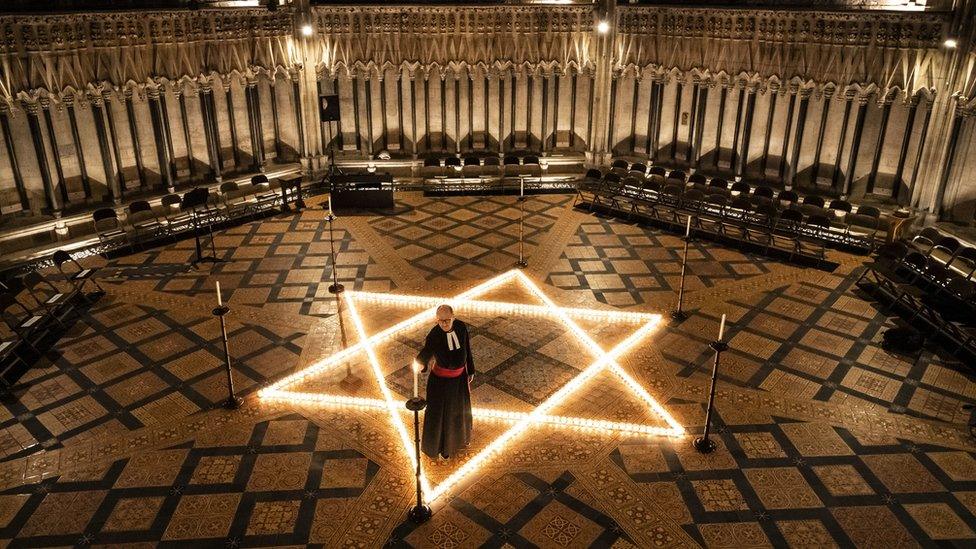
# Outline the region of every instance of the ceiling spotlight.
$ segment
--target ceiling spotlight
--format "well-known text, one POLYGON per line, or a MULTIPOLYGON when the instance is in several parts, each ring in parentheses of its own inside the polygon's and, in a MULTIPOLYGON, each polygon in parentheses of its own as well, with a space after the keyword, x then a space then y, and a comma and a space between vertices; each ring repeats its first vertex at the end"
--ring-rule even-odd
POLYGON ((307 37, 312 36, 313 32, 313 27, 309 24, 304 24, 301 28, 301 34, 307 37))
POLYGON ((958 45, 958 44, 957 40, 950 38, 949 38, 944 41, 944 46, 947 48, 951 49, 955 49, 958 45))
POLYGON ((597 23, 596 28, 597 32, 601 34, 605 34, 609 32, 610 28, 610 23, 605 20, 601 20, 597 23))

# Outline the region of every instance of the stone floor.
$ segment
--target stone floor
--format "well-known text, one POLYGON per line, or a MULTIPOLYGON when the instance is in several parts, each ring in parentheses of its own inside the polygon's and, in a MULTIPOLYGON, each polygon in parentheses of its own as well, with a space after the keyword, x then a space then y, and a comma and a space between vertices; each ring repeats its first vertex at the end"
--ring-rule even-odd
MULTIPOLYGON (((389 413, 384 409, 261 398, 257 390, 318 364, 361 339, 348 305, 328 293, 332 272, 328 228, 315 206, 301 213, 246 224, 217 234, 214 249, 226 262, 198 270, 186 268, 194 242, 184 241, 101 264, 106 297, 78 313, 57 345, 0 402, 0 538, 8 546, 123 545, 267 546, 272 545, 462 547, 855 546, 976 545, 976 441, 967 433, 962 405, 976 398, 972 371, 935 346, 910 359, 891 355, 880 348, 881 332, 894 321, 851 289, 864 258, 835 253, 833 272, 787 265, 708 242, 691 242, 684 304, 689 320, 663 325, 617 361, 689 434, 676 438, 543 424, 530 428, 435 502, 434 519, 419 527, 405 520, 415 490, 410 461, 389 413), (690 444, 703 427, 713 353, 708 347, 725 313, 730 350, 722 355, 713 435, 719 449, 703 457, 690 444), (220 409, 225 390, 219 323, 211 315, 218 280, 231 310, 227 318, 236 386, 247 402, 237 412, 220 409)), ((511 268, 518 258, 519 204, 514 197, 435 198, 404 192, 397 200, 412 209, 399 217, 342 217, 336 222, 337 274, 348 290, 450 297, 511 268)), ((524 203, 525 272, 558 306, 666 314, 675 304, 683 241, 672 235, 574 211, 569 196, 539 196, 524 203)), ((476 405, 529 412, 592 363, 589 349, 566 324, 530 314, 471 311, 461 315, 472 326, 477 374, 471 391, 476 405)), ((378 380, 363 351, 351 354, 337 367, 300 379, 290 389, 382 400, 381 381, 398 401, 411 391, 407 363, 426 327, 421 324, 375 346, 383 380, 378 380)), ((662 426, 666 423, 614 375, 602 371, 552 412, 559 415, 662 426)), ((477 419, 472 449, 446 464, 423 462, 431 480, 439 483, 510 426, 502 420, 477 419)), ((365 333, 374 333, 423 309, 420 303, 357 302, 365 333)), ((602 320, 580 320, 579 327, 606 350, 636 329, 602 320)), ((514 284, 490 292, 481 299, 536 304, 538 298, 514 284)))

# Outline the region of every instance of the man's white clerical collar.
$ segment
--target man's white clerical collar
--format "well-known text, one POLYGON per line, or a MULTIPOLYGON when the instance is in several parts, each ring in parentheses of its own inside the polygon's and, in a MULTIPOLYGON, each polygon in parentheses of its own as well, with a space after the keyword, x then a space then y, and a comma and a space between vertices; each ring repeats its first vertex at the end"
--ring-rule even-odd
POLYGON ((461 348, 460 344, 459 339, 457 335, 453 329, 449 332, 446 332, 448 348, 451 351, 456 350, 461 348))

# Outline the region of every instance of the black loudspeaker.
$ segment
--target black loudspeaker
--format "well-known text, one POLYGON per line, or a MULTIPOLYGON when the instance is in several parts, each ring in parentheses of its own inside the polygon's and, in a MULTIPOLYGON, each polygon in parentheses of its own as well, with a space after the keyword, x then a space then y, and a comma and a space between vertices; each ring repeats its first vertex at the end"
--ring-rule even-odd
POLYGON ((319 95, 320 119, 321 122, 340 121, 339 95, 319 95))

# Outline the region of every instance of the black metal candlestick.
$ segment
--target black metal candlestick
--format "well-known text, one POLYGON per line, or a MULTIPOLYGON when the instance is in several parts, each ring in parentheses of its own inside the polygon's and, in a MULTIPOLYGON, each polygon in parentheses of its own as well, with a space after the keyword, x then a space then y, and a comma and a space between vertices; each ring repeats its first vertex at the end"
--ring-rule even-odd
POLYGON ((227 399, 224 403, 224 407, 228 409, 237 409, 242 405, 243 399, 235 395, 232 374, 230 353, 225 320, 224 317, 229 311, 229 307, 222 305, 212 309, 212 314, 218 317, 220 322, 224 349, 225 353, 225 363, 229 395, 227 399))
POLYGON ((710 347, 715 351, 715 355, 708 402, 703 436, 695 439, 693 445, 701 453, 710 453, 716 448, 716 444, 709 438, 711 418, 713 410, 714 399, 720 358, 721 353, 728 349, 728 345, 721 340, 711 342, 710 347))
POLYGON ((683 293, 685 281, 686 268, 691 229, 689 223, 684 240, 683 257, 680 277, 679 282, 679 289, 677 305, 676 309, 671 312, 670 315, 673 320, 680 322, 687 318, 687 314, 683 310, 683 293))
POLYGON ((523 193, 519 196, 518 200, 520 208, 519 229, 519 258, 516 264, 517 268, 527 268, 527 263, 524 257, 524 232, 523 228, 524 218, 524 203, 526 198, 523 193))
POLYGON ((420 397, 413 397, 406 401, 406 408, 413 412, 414 418, 415 445, 416 467, 416 504, 412 507, 408 513, 408 518, 413 522, 417 524, 423 523, 430 519, 432 515, 432 509, 423 503, 423 497, 421 483, 421 466, 420 435, 419 412, 425 408, 427 404, 426 400, 420 397))
POLYGON ((333 224, 335 217, 330 208, 326 219, 329 226, 329 233, 331 252, 333 284, 329 286, 328 291, 333 294, 338 294, 344 292, 344 286, 338 282, 337 275, 336 253, 334 243, 333 224))

